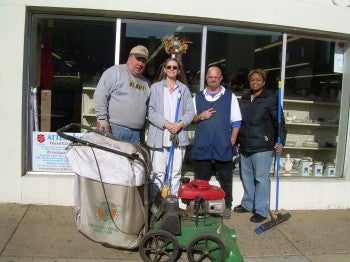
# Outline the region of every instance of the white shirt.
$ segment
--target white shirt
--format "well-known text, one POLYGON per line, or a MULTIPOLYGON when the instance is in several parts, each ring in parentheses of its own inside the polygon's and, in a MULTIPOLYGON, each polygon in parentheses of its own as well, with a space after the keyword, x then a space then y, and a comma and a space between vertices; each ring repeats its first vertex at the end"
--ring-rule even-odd
MULTIPOLYGON (((167 121, 175 123, 175 117, 176 109, 178 94, 178 86, 176 85, 172 93, 167 86, 164 86, 164 115, 167 121)), ((163 146, 168 147, 172 146, 171 145, 170 138, 170 132, 166 129, 164 129, 163 138, 163 146)))

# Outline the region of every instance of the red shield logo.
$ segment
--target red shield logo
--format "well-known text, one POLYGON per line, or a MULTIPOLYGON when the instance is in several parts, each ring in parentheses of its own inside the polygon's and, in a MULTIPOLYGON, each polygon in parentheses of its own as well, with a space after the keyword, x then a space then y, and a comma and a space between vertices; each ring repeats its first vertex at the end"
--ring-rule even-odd
POLYGON ((45 142, 45 135, 43 134, 38 134, 37 136, 37 140, 40 144, 41 143, 45 142))

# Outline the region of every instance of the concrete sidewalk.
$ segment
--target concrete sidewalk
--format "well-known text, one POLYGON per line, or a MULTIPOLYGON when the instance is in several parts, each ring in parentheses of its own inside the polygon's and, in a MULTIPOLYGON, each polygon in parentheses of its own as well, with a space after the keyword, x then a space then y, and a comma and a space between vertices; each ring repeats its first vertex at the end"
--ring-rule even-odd
MULTIPOLYGON (((86 238, 76 230, 74 219, 73 207, 28 205, 6 204, 0 204, 0 261, 106 261, 141 261, 138 252, 119 250, 103 246, 86 238)), ((343 262, 350 261, 350 210, 331 210, 327 211, 291 211, 292 219, 258 235, 253 230, 259 225, 249 222, 250 214, 240 214, 232 213, 231 220, 224 220, 227 226, 235 228, 237 232, 237 243, 246 262, 267 261, 277 262, 306 261, 322 261, 343 262)), ((184 253, 183 261, 187 260, 184 253)))

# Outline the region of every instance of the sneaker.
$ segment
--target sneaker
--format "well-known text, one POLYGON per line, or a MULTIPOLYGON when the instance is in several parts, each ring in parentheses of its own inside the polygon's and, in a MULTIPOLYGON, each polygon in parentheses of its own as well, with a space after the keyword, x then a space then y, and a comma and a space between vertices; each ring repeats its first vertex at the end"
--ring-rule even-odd
POLYGON ((259 223, 265 220, 267 217, 265 217, 259 214, 255 213, 254 214, 250 219, 251 222, 255 223, 259 223))
POLYGON ((251 212, 245 208, 241 205, 237 205, 239 206, 234 207, 234 212, 239 213, 246 213, 251 212))
POLYGON ((229 208, 225 208, 224 212, 223 212, 222 216, 224 219, 228 219, 231 218, 231 209, 229 208))

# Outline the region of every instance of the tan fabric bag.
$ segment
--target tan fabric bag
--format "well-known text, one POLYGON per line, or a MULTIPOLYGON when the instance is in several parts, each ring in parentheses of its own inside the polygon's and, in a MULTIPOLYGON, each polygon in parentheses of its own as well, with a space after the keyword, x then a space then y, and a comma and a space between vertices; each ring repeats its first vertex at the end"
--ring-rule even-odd
POLYGON ((104 183, 104 189, 101 182, 89 179, 79 176, 80 196, 80 213, 77 218, 77 224, 78 230, 91 239, 103 243, 119 248, 132 249, 137 247, 145 229, 145 222, 146 216, 142 200, 139 193, 140 188, 136 187, 130 187, 104 183), (107 204, 104 190, 107 196, 108 204, 107 204))
POLYGON ((66 156, 70 167, 77 175, 74 181, 74 195, 77 229, 93 240, 119 248, 132 249, 136 248, 145 230, 147 218, 143 200, 143 193, 147 177, 147 169, 142 163, 145 159, 145 155, 140 146, 117 140, 92 132, 85 135, 82 140, 104 147, 103 149, 97 148, 93 146, 89 143, 85 144, 71 144, 66 151, 66 156), (118 151, 127 155, 125 155, 105 150, 105 148, 118 151), (128 158, 129 155, 138 156, 132 159, 128 158))

